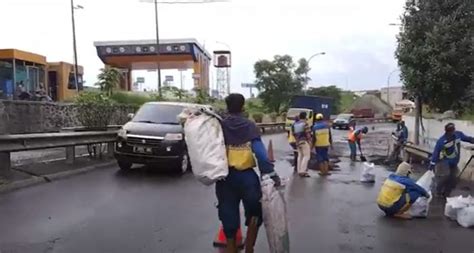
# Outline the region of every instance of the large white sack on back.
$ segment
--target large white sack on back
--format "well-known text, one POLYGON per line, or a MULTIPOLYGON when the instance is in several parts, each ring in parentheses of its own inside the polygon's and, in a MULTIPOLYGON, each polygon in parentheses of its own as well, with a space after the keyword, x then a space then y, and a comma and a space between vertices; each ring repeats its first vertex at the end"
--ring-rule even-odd
POLYGON ((460 225, 466 228, 474 227, 474 206, 470 206, 468 207, 462 208, 462 209, 458 211, 457 217, 457 221, 459 224, 460 225))
POLYGON ((448 197, 446 200, 444 215, 453 220, 456 220, 458 216, 458 212, 462 209, 474 204, 474 199, 470 196, 465 198, 462 196, 459 196, 455 197, 448 197))
POLYGON ((368 183, 375 182, 375 174, 374 163, 364 162, 364 168, 361 175, 360 180, 361 182, 368 183))
POLYGON ((185 139, 192 167, 192 171, 199 181, 206 185, 211 185, 217 181, 225 178, 228 174, 228 164, 226 150, 223 133, 219 120, 219 116, 208 110, 201 110, 185 109, 179 117, 181 118, 185 118, 184 129, 185 139))
POLYGON ((261 183, 262 191, 262 201, 261 199, 262 207, 263 221, 265 228, 270 250, 268 251, 271 253, 289 253, 289 239, 287 219, 286 204, 284 199, 283 192, 275 188, 273 180, 267 176, 265 176, 261 183))

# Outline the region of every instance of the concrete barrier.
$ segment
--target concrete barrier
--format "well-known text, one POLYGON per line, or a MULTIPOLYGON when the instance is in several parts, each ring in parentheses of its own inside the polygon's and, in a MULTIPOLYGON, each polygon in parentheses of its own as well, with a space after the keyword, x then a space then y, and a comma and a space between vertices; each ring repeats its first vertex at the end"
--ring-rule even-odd
MULTIPOLYGON (((432 152, 437 141, 444 133, 444 127, 447 123, 451 122, 455 124, 457 130, 461 131, 470 136, 474 136, 474 122, 469 121, 455 120, 446 120, 426 119, 422 119, 425 131, 423 132, 420 128, 420 142, 419 146, 432 152)), ((468 143, 462 143, 461 146, 462 147, 460 161, 459 166, 462 170, 466 164, 474 153, 473 145, 468 143)), ((415 138, 414 134, 415 124, 415 116, 410 116, 404 115, 403 119, 409 131, 409 141, 414 142, 415 138)), ((462 175, 462 178, 474 181, 474 165, 471 161, 471 164, 462 175)))

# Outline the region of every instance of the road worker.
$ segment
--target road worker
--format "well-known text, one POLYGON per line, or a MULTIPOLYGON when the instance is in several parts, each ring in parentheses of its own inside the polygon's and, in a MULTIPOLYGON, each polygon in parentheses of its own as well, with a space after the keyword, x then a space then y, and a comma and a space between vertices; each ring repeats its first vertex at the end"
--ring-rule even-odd
POLYGON ((229 173, 225 180, 218 181, 216 184, 216 193, 218 201, 218 208, 219 218, 223 224, 223 228, 227 241, 227 253, 237 253, 236 234, 240 226, 240 213, 239 209, 241 200, 244 206, 246 219, 245 223, 248 228, 245 244, 245 253, 253 253, 259 227, 262 223, 262 209, 260 200, 262 196, 260 183, 260 179, 254 169, 258 163, 259 170, 262 175, 269 175, 275 182, 276 187, 280 185, 280 177, 275 173, 273 164, 269 159, 264 145, 261 139, 259 130, 255 124, 242 115, 245 101, 245 98, 240 94, 230 94, 225 100, 229 115, 223 119, 222 124, 224 139, 227 150, 227 155, 229 167, 229 173))
POLYGON ((332 137, 330 127, 328 123, 324 121, 324 114, 317 114, 315 118, 316 118, 316 122, 312 129, 313 133, 314 142, 315 150, 319 167, 319 174, 323 176, 329 175, 329 149, 332 145, 332 137))
POLYGON ((363 127, 363 128, 355 130, 351 132, 349 132, 348 138, 348 142, 350 150, 350 157, 352 161, 356 161, 357 151, 357 145, 361 150, 361 142, 362 136, 368 133, 368 127, 363 127))
POLYGON ((421 196, 428 198, 430 197, 429 193, 425 189, 418 185, 417 185, 415 181, 409 177, 412 172, 411 165, 403 161, 398 167, 395 173, 390 175, 385 181, 380 191, 377 199, 377 203, 380 209, 385 212, 386 215, 404 219, 411 219, 410 215, 406 213, 414 202, 421 196))
POLYGON ((460 131, 456 131, 455 124, 451 123, 445 124, 445 133, 437 141, 432 155, 429 169, 434 170, 437 164, 442 165, 437 167, 435 171, 436 184, 435 195, 439 197, 443 196, 448 197, 453 189, 455 188, 457 183, 458 165, 460 160, 461 142, 465 142, 474 143, 474 138, 466 135, 460 131))
POLYGON ((307 113, 302 111, 299 115, 299 120, 295 121, 291 128, 292 133, 296 142, 296 146, 298 153, 297 169, 299 177, 309 177, 308 170, 308 163, 311 157, 312 142, 311 129, 306 121, 307 113))

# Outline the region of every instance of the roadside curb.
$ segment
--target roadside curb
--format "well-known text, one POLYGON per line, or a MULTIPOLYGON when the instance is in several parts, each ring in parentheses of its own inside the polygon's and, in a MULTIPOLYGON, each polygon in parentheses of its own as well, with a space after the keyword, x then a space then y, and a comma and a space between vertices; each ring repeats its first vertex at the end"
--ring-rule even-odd
POLYGON ((91 171, 97 169, 114 165, 116 161, 111 161, 93 165, 87 166, 83 168, 75 169, 56 173, 42 176, 34 176, 30 178, 24 180, 16 181, 9 183, 5 185, 0 185, 0 193, 3 193, 12 191, 44 183, 46 183, 64 178, 70 177, 76 175, 83 174, 91 171))

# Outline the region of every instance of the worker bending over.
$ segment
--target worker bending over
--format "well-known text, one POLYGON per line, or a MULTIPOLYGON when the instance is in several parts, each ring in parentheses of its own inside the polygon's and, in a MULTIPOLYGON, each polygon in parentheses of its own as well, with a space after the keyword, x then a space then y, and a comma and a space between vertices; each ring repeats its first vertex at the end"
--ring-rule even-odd
POLYGON ((357 145, 361 150, 361 140, 363 136, 363 135, 368 133, 368 127, 363 127, 363 128, 349 132, 348 141, 349 146, 350 150, 350 157, 352 161, 356 161, 357 151, 357 145))
POLYGON ((386 215, 405 219, 411 219, 410 215, 406 213, 414 202, 421 196, 428 198, 430 197, 429 193, 425 189, 418 185, 417 185, 415 181, 409 177, 412 172, 411 165, 403 161, 398 167, 395 173, 390 175, 385 181, 380 191, 377 199, 377 203, 380 209, 385 212, 386 215))

